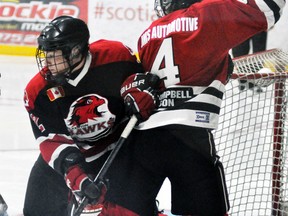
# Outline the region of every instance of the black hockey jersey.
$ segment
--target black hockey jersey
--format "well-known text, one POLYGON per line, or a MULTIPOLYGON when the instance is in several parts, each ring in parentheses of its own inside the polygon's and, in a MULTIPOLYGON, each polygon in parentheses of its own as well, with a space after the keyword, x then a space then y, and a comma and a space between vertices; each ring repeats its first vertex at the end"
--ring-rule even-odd
POLYGON ((90 50, 83 69, 68 80, 66 84, 59 86, 50 86, 39 72, 28 84, 25 90, 24 101, 27 110, 31 121, 33 131, 43 157, 46 162, 53 168, 60 172, 61 163, 64 157, 72 152, 81 151, 85 157, 87 162, 91 162, 99 157, 109 150, 113 148, 113 144, 117 141, 126 123, 123 120, 125 115, 123 100, 120 95, 120 88, 123 81, 130 75, 139 72, 143 72, 141 66, 129 48, 120 43, 115 41, 100 40, 90 44, 90 50))

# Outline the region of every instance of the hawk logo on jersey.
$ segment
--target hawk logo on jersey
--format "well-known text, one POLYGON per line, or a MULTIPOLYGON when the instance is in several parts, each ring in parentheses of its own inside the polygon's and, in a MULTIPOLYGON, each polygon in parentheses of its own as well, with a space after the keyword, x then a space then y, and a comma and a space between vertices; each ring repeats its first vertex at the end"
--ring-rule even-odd
POLYGON ((107 135, 111 130, 114 124, 115 120, 115 115, 110 112, 108 108, 108 103, 107 99, 96 94, 90 94, 79 98, 74 102, 73 102, 71 106, 67 117, 65 120, 66 125, 72 137, 80 141, 95 141, 102 137, 107 135))
POLYGON ((76 101, 76 103, 72 106, 73 110, 70 121, 70 125, 75 126, 82 125, 80 124, 87 123, 89 119, 94 120, 92 119, 97 119, 97 118, 102 116, 101 111, 97 109, 106 102, 104 101, 106 100, 97 97, 95 96, 85 96, 87 97, 80 98, 80 99, 76 101))

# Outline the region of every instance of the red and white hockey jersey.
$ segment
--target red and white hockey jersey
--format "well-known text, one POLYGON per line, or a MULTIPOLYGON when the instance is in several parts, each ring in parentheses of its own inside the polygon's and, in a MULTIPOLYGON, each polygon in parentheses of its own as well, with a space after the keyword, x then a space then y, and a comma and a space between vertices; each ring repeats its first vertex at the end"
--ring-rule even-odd
POLYGON ((192 4, 189 8, 175 11, 153 22, 148 29, 143 32, 138 41, 138 50, 141 61, 145 70, 158 75, 164 82, 166 89, 160 97, 160 106, 157 112, 152 115, 149 119, 138 126, 138 129, 145 129, 174 124, 183 125, 213 129, 217 128, 220 109, 227 79, 228 63, 228 54, 229 50, 257 33, 270 29, 279 19, 283 8, 286 0, 204 0, 198 3, 192 4))

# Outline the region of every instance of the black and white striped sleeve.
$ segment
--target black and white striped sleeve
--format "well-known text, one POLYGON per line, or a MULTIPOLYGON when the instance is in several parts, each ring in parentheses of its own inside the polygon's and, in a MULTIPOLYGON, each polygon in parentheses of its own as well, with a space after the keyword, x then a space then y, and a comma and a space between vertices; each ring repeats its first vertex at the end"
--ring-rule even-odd
POLYGON ((275 25, 275 24, 280 18, 282 14, 284 6, 285 6, 286 0, 255 0, 256 4, 265 15, 267 21, 268 27, 268 29, 275 25))

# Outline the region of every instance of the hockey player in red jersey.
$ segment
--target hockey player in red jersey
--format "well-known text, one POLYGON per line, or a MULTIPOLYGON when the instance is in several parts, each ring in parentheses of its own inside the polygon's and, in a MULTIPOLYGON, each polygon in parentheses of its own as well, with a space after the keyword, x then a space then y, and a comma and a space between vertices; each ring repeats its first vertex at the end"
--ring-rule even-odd
MULTIPOLYGON (((129 137, 128 144, 123 148, 118 157, 117 166, 111 167, 110 175, 118 176, 117 180, 110 178, 110 189, 106 196, 107 201, 102 215, 109 215, 109 206, 121 206, 135 213, 130 215, 152 216, 153 203, 165 178, 170 180, 172 193, 171 197, 173 214, 181 215, 224 216, 229 210, 229 201, 226 189, 223 166, 216 152, 212 131, 217 128, 220 110, 226 83, 232 71, 228 53, 230 49, 258 33, 270 29, 279 19, 286 0, 168 0, 155 0, 155 9, 160 19, 153 22, 141 35, 138 42, 138 52, 145 71, 158 75, 162 82, 162 87, 160 91, 158 108, 152 112, 154 106, 151 102, 150 116, 144 115, 141 122, 129 137)), ((139 87, 131 88, 127 90, 126 86, 131 86, 131 77, 124 82, 122 94, 130 113, 137 113, 141 98, 139 87)))
POLYGON ((36 57, 40 72, 35 75, 28 84, 25 90, 24 102, 30 118, 33 131, 41 152, 31 171, 27 188, 24 206, 24 216, 68 216, 68 203, 72 196, 71 191, 79 198, 86 196, 92 202, 94 198, 98 198, 101 188, 92 181, 114 146, 126 124, 123 99, 120 94, 120 87, 125 78, 134 73, 142 73, 142 68, 129 48, 117 41, 99 40, 89 44, 89 31, 87 25, 82 20, 66 16, 62 16, 54 19, 43 29, 38 38, 38 47, 36 57))

